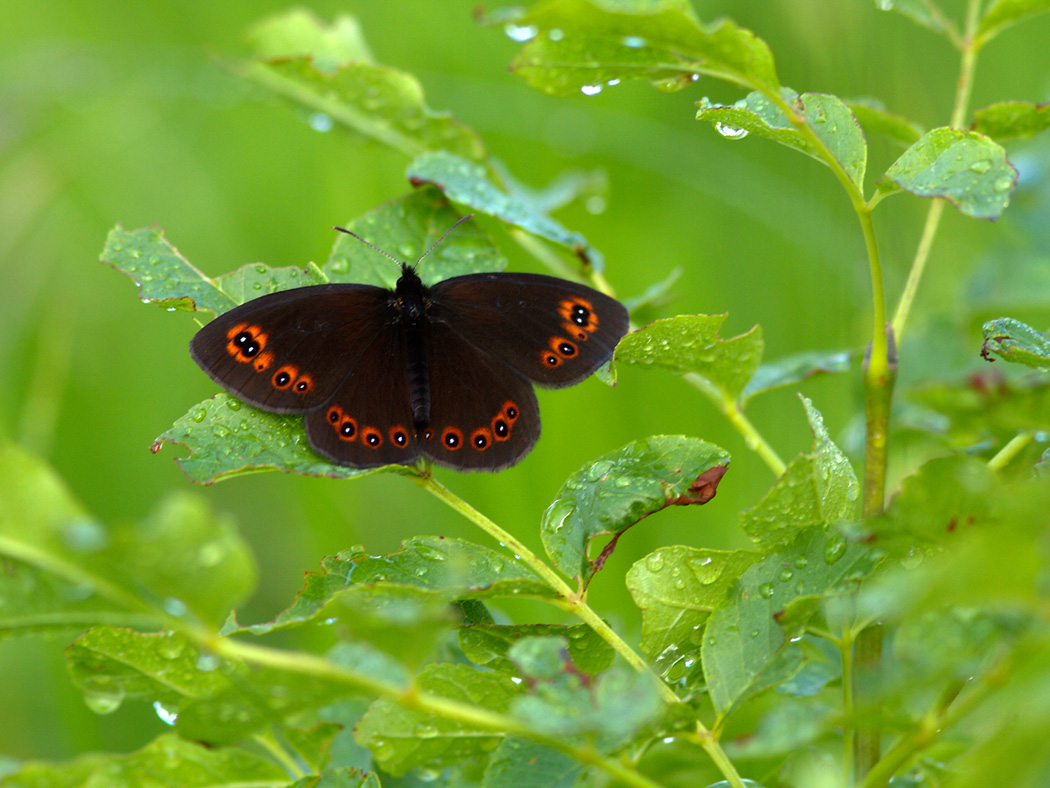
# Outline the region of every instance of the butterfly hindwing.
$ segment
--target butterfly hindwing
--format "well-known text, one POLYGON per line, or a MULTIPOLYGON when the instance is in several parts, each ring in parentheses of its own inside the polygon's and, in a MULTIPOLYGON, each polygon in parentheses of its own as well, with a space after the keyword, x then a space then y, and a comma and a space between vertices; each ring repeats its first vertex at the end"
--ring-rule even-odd
POLYGON ((474 346, 540 385, 548 387, 568 386, 583 380, 611 357, 616 345, 628 329, 628 312, 618 301, 585 286, 542 274, 468 274, 443 281, 430 288, 433 303, 428 313, 432 323, 442 323, 474 346))
POLYGON ((421 450, 414 426, 406 369, 405 343, 400 326, 394 325, 374 334, 361 352, 361 361, 354 366, 337 391, 323 407, 305 415, 305 425, 308 442, 318 453, 339 464, 363 468, 394 464, 412 465, 418 458, 421 450))
POLYGON ((390 291, 373 286, 337 284, 299 288, 266 295, 243 304, 215 318, 197 333, 189 345, 192 357, 213 380, 239 398, 263 410, 280 413, 305 413, 320 407, 332 397, 374 336, 390 330, 389 321, 397 316, 390 291))
POLYGON ((422 452, 434 462, 459 469, 495 471, 516 463, 532 448, 540 434, 539 410, 532 384, 506 364, 482 352, 441 323, 431 323, 429 334, 430 420, 420 433, 422 452))

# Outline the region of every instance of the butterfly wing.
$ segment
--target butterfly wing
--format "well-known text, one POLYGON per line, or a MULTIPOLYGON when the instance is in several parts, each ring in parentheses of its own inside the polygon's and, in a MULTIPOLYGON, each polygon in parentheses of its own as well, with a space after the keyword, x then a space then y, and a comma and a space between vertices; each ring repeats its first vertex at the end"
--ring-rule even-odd
POLYGON ((422 453, 436 463, 459 469, 495 471, 516 463, 532 448, 540 434, 539 408, 531 383, 507 364, 483 352, 442 322, 429 325, 428 356, 431 407, 429 423, 420 431, 422 453))
POLYGON ((335 393, 323 407, 307 414, 304 421, 308 441, 314 450, 336 463, 361 468, 375 467, 391 464, 413 464, 418 458, 421 450, 414 425, 407 372, 405 342, 402 327, 388 325, 381 331, 374 332, 356 364, 335 393))
POLYGON ((305 413, 322 407, 336 392, 376 338, 397 317, 391 291, 367 285, 337 284, 299 288, 266 295, 245 303, 215 318, 196 334, 190 344, 191 356, 215 382, 242 400, 267 411, 282 413, 305 413))
POLYGON ((433 324, 442 324, 480 350, 536 383, 548 387, 561 387, 580 382, 611 358, 616 345, 628 329, 628 313, 618 301, 585 286, 542 274, 468 274, 446 280, 429 288, 433 302, 427 314, 433 324))

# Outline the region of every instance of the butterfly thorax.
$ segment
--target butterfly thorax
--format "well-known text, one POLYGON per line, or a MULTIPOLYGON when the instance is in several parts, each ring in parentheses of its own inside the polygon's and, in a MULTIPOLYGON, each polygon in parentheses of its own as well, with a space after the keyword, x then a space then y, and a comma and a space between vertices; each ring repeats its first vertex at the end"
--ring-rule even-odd
POLYGON ((414 423, 418 429, 429 424, 431 398, 425 327, 428 297, 427 290, 413 268, 402 265, 402 274, 395 286, 395 298, 403 331, 408 374, 407 379, 414 423))

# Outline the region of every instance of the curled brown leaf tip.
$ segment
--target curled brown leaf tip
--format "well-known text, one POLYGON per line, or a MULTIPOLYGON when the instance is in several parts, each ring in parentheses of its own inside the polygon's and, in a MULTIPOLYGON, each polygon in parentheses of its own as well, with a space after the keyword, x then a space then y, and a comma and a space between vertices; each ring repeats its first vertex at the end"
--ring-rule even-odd
POLYGON ((667 505, 681 505, 704 504, 710 501, 716 494, 718 485, 728 469, 727 465, 720 465, 711 468, 701 474, 690 485, 687 493, 667 499, 667 505))

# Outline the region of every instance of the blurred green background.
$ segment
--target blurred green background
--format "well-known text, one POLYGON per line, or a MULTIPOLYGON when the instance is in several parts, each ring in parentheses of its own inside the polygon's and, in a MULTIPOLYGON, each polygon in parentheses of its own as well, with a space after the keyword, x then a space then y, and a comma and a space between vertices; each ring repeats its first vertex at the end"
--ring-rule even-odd
MULTIPOLYGON (((0 434, 44 455, 103 523, 142 518, 166 492, 192 487, 174 463, 178 446, 150 455, 151 441, 193 405, 217 390, 186 353, 196 325, 190 316, 140 304, 131 281, 97 262, 108 230, 118 221, 129 229, 155 223, 190 261, 212 276, 254 261, 286 266, 324 260, 334 239, 331 228, 407 191, 405 157, 337 130, 319 134, 304 115, 223 70, 220 58, 240 53, 246 27, 288 5, 278 2, 112 4, 93 0, 40 3, 9 2, 0 31, 0 409, 0 434)), ((538 188, 566 169, 604 170, 610 184, 599 212, 571 205, 557 215, 605 253, 608 281, 626 299, 682 267, 670 304, 637 317, 729 312, 725 337, 762 324, 769 360, 805 350, 861 348, 871 332, 868 270, 855 218, 831 174, 811 160, 760 140, 728 141, 692 118, 700 96, 731 103, 740 92, 707 79, 680 93, 661 93, 642 83, 624 84, 593 97, 555 99, 534 92, 506 68, 517 46, 498 30, 473 23, 474 0, 349 0, 306 4, 324 20, 346 12, 358 17, 377 61, 418 75, 432 109, 446 110, 479 133, 515 176, 538 188)), ((567 391, 539 392, 545 435, 525 462, 496 476, 435 471, 450 488, 539 551, 538 520, 567 475, 588 460, 634 439, 656 433, 687 433, 723 445, 735 457, 712 504, 666 511, 630 531, 591 588, 592 604, 634 639, 640 620, 622 583, 629 565, 660 544, 742 547, 736 514, 757 502, 773 477, 711 405, 685 383, 659 372, 623 368, 615 390, 592 380, 567 391)), ((286 605, 323 556, 362 542, 371 553, 389 552, 415 533, 483 539, 471 526, 402 477, 379 475, 347 483, 269 473, 235 479, 196 492, 237 519, 260 564, 261 583, 241 622, 267 620, 286 605)), ((727 14, 771 44, 784 85, 848 97, 872 95, 929 128, 947 122, 958 61, 947 43, 864 0, 737 2, 696 2, 702 19, 727 14)), ((0 640, 0 756, 62 758, 91 749, 130 751, 165 728, 150 708, 128 705, 107 718, 92 714, 65 676, 61 641, 0 640)), ((994 246, 1018 242, 1009 225, 971 221, 948 211, 916 310, 914 326, 931 325, 963 299, 968 273, 994 246)), ((845 442, 860 406, 857 372, 767 394, 753 403, 748 414, 786 461, 811 443, 795 390, 802 389, 824 413, 833 436, 845 442)), ((1046 15, 1001 36, 982 55, 972 106, 1008 98, 1045 101, 1050 85, 1045 51, 1050 25, 1046 15)), ((891 309, 906 275, 927 205, 897 196, 877 213, 891 309)), ((869 173, 881 172, 900 151, 878 138, 871 141, 869 173)), ((515 246, 504 245, 512 270, 541 270, 515 246)), ((1045 311, 1012 314, 1045 326, 1045 311)), ((922 374, 904 358, 903 376, 922 374)))

